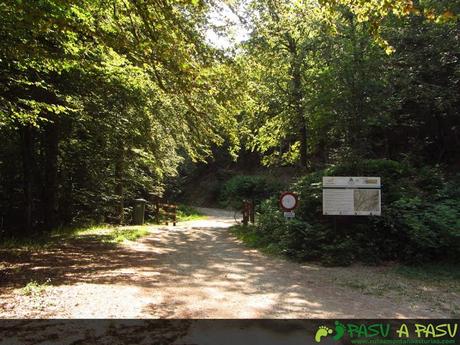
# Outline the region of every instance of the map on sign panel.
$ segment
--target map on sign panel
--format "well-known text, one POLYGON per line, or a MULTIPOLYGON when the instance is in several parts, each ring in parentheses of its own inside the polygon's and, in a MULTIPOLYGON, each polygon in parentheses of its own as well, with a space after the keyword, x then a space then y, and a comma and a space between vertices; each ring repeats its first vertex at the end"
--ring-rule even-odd
POLYGON ((354 192, 354 210, 358 212, 364 211, 376 213, 380 211, 380 190, 376 190, 356 189, 354 192))
POLYGON ((379 177, 335 177, 327 176, 323 178, 323 215, 381 215, 381 185, 379 177))

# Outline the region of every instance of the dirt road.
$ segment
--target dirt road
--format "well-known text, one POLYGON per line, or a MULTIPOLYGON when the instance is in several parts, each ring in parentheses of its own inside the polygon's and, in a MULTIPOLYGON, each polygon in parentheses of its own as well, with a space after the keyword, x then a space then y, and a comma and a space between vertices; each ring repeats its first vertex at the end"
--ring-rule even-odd
POLYGON ((443 285, 409 280, 394 274, 389 267, 369 267, 327 268, 311 264, 300 264, 266 256, 245 247, 229 233, 228 228, 234 223, 233 214, 223 211, 202 209, 209 217, 205 220, 180 223, 177 227, 153 227, 150 235, 138 241, 112 247, 89 240, 76 241, 46 252, 2 257, 7 271, 0 285, 0 318, 46 317, 53 318, 360 318, 452 317, 460 305, 459 292, 443 285), (43 281, 44 277, 50 278, 49 284, 39 293, 24 295, 22 288, 31 280, 43 281))

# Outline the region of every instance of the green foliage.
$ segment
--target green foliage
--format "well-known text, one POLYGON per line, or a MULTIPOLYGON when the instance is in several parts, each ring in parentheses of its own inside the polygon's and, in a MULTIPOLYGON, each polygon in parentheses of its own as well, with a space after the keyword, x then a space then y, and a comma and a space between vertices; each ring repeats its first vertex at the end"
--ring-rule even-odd
POLYGON ((220 202, 225 207, 230 207, 234 209, 241 209, 244 200, 248 200, 253 201, 257 206, 262 200, 277 194, 281 189, 281 185, 277 182, 264 176, 235 175, 224 184, 220 193, 220 202))
POLYGON ((301 218, 285 219, 277 204, 276 199, 265 201, 261 206, 255 233, 262 238, 267 245, 272 244, 279 248, 280 253, 292 259, 301 261, 310 260, 321 260, 323 264, 330 265, 346 265, 354 261, 353 246, 349 238, 344 238, 340 236, 334 235, 334 229, 326 225, 320 223, 308 222, 301 218))
POLYGON ((246 226, 242 225, 236 225, 230 228, 231 233, 233 234, 246 245, 251 248, 259 249, 264 253, 268 255, 273 255, 277 256, 282 255, 282 251, 278 245, 270 242, 270 241, 259 234, 254 227, 250 225, 246 226))
MULTIPOLYGON (((328 264, 399 259, 418 261, 458 253, 458 193, 458 182, 447 182, 441 168, 425 167, 438 164, 446 171, 458 168, 460 125, 458 18, 459 1, 350 0, 298 1, 250 0, 245 16, 250 27, 250 37, 234 51, 221 52, 207 42, 205 31, 214 24, 209 19, 220 4, 210 1, 98 0, 66 1, 62 0, 10 1, 0 3, 0 138, 0 238, 15 235, 27 236, 68 224, 128 223, 134 198, 162 195, 166 180, 176 175, 185 155, 194 163, 212 155, 211 148, 225 143, 234 159, 241 148, 261 153, 264 165, 295 165, 316 169, 292 186, 302 198, 298 219, 287 221, 279 215, 275 199, 261 206, 261 226, 254 230, 282 252, 297 259, 319 259, 328 264), (342 219, 335 224, 321 214, 321 176, 326 175, 373 175, 383 177, 383 217, 342 219)), ((262 200, 274 196, 282 188, 266 178, 237 175, 224 186, 220 198, 227 207, 240 208, 242 199, 262 200)), ((211 181, 213 192, 221 181, 211 181)))
POLYGON ((186 154, 194 161, 208 157, 211 144, 220 145, 226 136, 236 146, 239 139, 234 135, 233 113, 238 100, 238 77, 226 59, 207 43, 203 34, 211 7, 206 3, 138 1, 79 1, 46 0, 42 1, 8 1, 0 4, 0 133, 4 142, 0 151, 0 194, 10 196, 0 202, 1 237, 5 231, 17 235, 51 229, 63 225, 107 222, 128 223, 133 199, 163 194, 165 180, 177 174, 177 167, 186 154))
POLYGON ((429 162, 450 164, 458 159, 459 118, 456 110, 460 100, 458 90, 459 63, 457 46, 459 1, 440 2, 428 1, 417 2, 376 0, 368 1, 322 1, 319 7, 315 1, 303 1, 292 7, 290 3, 259 0, 251 3, 255 8, 252 12, 253 31, 249 40, 242 45, 244 53, 241 62, 248 77, 245 115, 241 121, 243 141, 248 149, 259 151, 263 155, 262 162, 267 165, 290 165, 298 163, 302 153, 308 152, 308 166, 314 169, 358 159, 386 158, 400 161, 407 158, 418 165, 429 162), (307 149, 302 148, 303 139, 307 140, 307 149))
MULTIPOLYGON (((454 258, 460 251, 460 209, 459 205, 460 199, 458 195, 449 195, 449 190, 441 189, 438 195, 431 196, 431 198, 411 197, 413 198, 403 198, 393 203, 391 213, 393 218, 391 226, 397 227, 401 232, 405 233, 410 242, 407 244, 406 259, 412 261, 420 261, 445 256, 454 258)), ((445 188, 460 188, 452 184, 445 188)))
POLYGON ((177 209, 176 215, 178 221, 183 221, 198 220, 206 218, 206 216, 205 216, 196 209, 190 206, 183 205, 179 205, 177 209))
POLYGON ((31 280, 26 286, 21 289, 21 294, 27 296, 32 296, 34 297, 39 295, 43 293, 49 286, 50 279, 43 283, 40 283, 34 280, 31 280))
POLYGON ((326 265, 345 265, 357 261, 372 263, 391 260, 398 260, 406 262, 421 262, 433 260, 458 258, 460 253, 460 199, 458 191, 460 187, 458 178, 445 183, 439 169, 426 167, 418 170, 409 165, 387 160, 368 160, 353 164, 338 165, 303 177, 292 187, 299 194, 300 206, 296 211, 296 220, 284 220, 275 200, 265 201, 261 207, 256 231, 269 243, 273 243, 282 248, 283 253, 292 258, 306 260, 319 260, 326 265), (334 217, 322 215, 322 197, 321 180, 322 176, 382 176, 382 217, 334 217))

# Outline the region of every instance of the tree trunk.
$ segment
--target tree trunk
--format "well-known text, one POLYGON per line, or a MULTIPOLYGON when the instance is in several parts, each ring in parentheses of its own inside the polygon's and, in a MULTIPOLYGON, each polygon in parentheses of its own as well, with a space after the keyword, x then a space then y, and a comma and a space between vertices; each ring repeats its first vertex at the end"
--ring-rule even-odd
POLYGON ((291 65, 292 81, 292 101, 295 109, 297 120, 299 127, 300 153, 300 164, 302 168, 307 168, 308 160, 308 153, 307 142, 308 136, 306 123, 305 118, 303 102, 303 95, 301 73, 301 65, 302 63, 301 58, 298 54, 294 45, 291 51, 291 55, 292 61, 291 65))
MULTIPOLYGON (((300 142, 300 162, 301 168, 307 169, 308 159, 307 145, 308 135, 307 125, 305 119, 305 111, 303 103, 304 92, 302 86, 302 77, 301 72, 303 61, 306 55, 306 51, 301 47, 299 47, 298 43, 294 37, 289 32, 285 32, 284 37, 289 51, 290 59, 290 75, 292 79, 291 90, 291 104, 294 108, 299 131, 298 133, 300 142)), ((268 4, 270 14, 275 22, 280 23, 280 19, 277 13, 276 4, 271 1, 268 4)))
POLYGON ((58 186, 58 161, 59 139, 59 124, 57 119, 53 117, 52 121, 45 126, 44 148, 45 154, 45 160, 44 164, 45 172, 45 176, 43 189, 44 215, 44 227, 48 230, 55 228, 57 225, 57 212, 58 206, 57 202, 58 186))
POLYGON ((123 182, 124 178, 125 160, 125 152, 122 142, 119 145, 119 150, 116 158, 115 167, 115 178, 116 184, 115 189, 115 193, 117 197, 116 216, 117 221, 120 225, 124 223, 124 186, 123 182))
POLYGON ((305 120, 303 120, 301 124, 300 133, 300 163, 302 168, 307 168, 308 161, 307 134, 307 130, 305 122, 305 120))
POLYGON ((366 147, 366 138, 363 134, 363 100, 364 98, 362 86, 359 82, 360 80, 364 80, 363 71, 363 49, 361 40, 358 36, 358 28, 353 14, 350 14, 349 20, 351 31, 352 57, 352 64, 350 74, 350 79, 351 101, 352 107, 350 117, 348 120, 348 127, 347 131, 349 145, 351 149, 351 160, 359 159, 365 156, 367 152, 363 149, 366 147))
POLYGON ((24 233, 32 233, 33 218, 32 220, 33 200, 33 154, 34 150, 33 145, 33 127, 29 125, 21 129, 22 162, 23 168, 23 183, 24 205, 24 233))

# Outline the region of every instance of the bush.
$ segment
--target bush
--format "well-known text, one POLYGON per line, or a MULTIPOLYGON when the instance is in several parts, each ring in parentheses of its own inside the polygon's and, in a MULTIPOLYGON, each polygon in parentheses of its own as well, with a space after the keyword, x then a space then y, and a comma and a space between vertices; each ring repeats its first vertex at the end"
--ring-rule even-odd
POLYGON ((432 200, 423 201, 420 197, 408 198, 403 198, 394 203, 392 211, 393 215, 393 221, 396 225, 406 236, 408 240, 405 253, 405 257, 406 261, 415 262, 423 261, 449 255, 453 258, 460 252, 460 198, 452 198, 445 195, 432 200))
POLYGON ((281 185, 275 181, 273 181, 266 177, 262 176, 256 176, 238 175, 233 177, 225 183, 220 194, 220 203, 225 207, 229 207, 235 209, 240 209, 242 205, 243 200, 251 200, 258 204, 263 200, 277 194, 281 189, 281 185))
POLYGON ((278 245, 286 255, 295 259, 308 260, 318 260, 327 265, 345 265, 358 261, 374 264, 382 261, 395 260, 410 262, 420 262, 451 257, 458 258, 460 253, 460 185, 458 177, 446 183, 439 169, 428 167, 417 169, 406 164, 387 160, 367 160, 357 164, 336 166, 304 176, 295 183, 292 189, 299 194, 300 205, 296 212, 296 220, 285 220, 274 199, 262 204, 256 231, 267 240, 278 245), (322 192, 321 181, 323 176, 380 176, 382 180, 382 217, 356 217, 350 216, 334 217, 322 215, 322 192))

